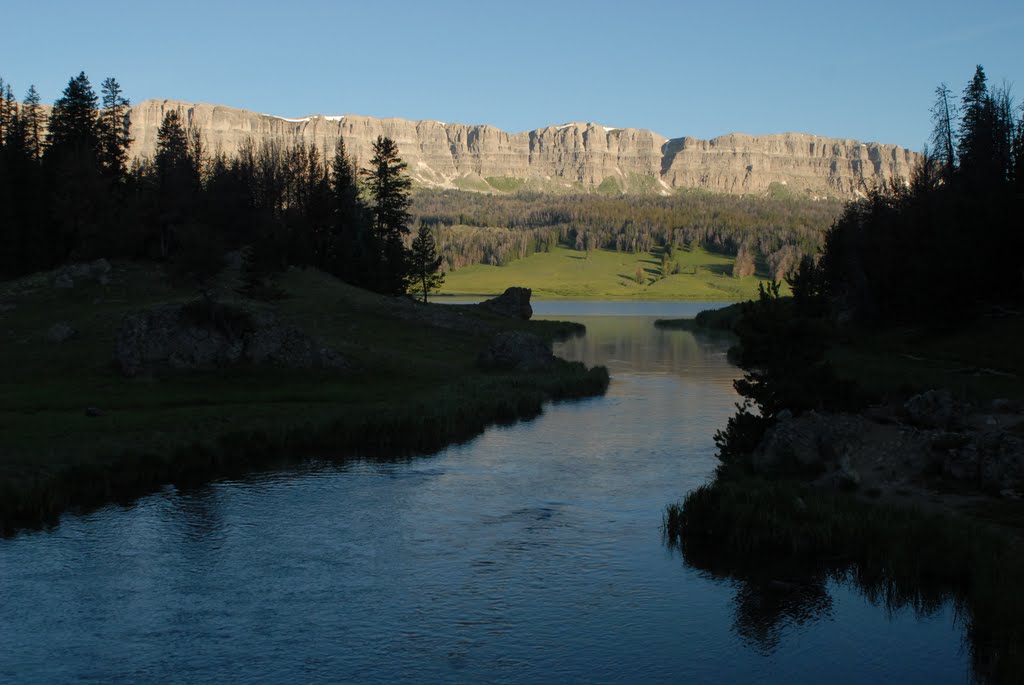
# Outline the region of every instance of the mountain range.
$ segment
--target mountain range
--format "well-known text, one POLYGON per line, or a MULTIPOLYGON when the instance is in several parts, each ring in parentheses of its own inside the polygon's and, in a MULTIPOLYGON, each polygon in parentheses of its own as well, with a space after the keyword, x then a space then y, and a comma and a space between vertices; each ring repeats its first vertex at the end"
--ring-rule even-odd
POLYGON ((669 194, 682 187, 737 194, 761 194, 778 189, 812 198, 851 197, 865 192, 873 184, 909 178, 919 153, 895 145, 794 133, 753 136, 735 132, 708 140, 686 137, 670 139, 653 131, 574 122, 511 134, 492 126, 347 115, 314 115, 298 118, 285 118, 219 105, 151 99, 129 108, 133 157, 152 155, 156 150, 157 133, 166 111, 177 109, 185 122, 200 129, 207 151, 233 153, 245 139, 278 141, 285 144, 301 141, 315 144, 330 158, 340 135, 358 167, 365 165, 372 156, 372 144, 380 134, 394 140, 414 182, 423 186, 495 192, 514 190, 633 192, 669 194))

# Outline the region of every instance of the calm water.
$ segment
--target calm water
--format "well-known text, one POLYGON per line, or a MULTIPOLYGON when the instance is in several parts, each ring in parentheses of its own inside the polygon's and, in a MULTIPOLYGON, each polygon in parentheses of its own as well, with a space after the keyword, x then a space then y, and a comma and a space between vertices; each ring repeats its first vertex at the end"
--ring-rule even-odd
MULTIPOLYGON (((690 567, 663 543, 660 527, 664 505, 706 480, 714 469, 712 434, 731 414, 734 398, 723 342, 653 329, 653 316, 675 315, 670 311, 645 312, 650 316, 584 316, 589 335, 559 345, 562 356, 608 365, 614 377, 607 397, 551 406, 536 420, 492 430, 470 443, 402 463, 312 464, 305 470, 266 474, 182 492, 169 488, 125 508, 112 506, 85 516, 67 516, 56 529, 0 541, 0 683, 538 682, 851 683, 970 683, 968 659, 951 608, 941 607, 927 616, 875 606, 842 581, 821 581, 784 598, 760 594, 752 584, 690 567)), ((578 303, 538 304, 539 314, 578 314, 578 303)))

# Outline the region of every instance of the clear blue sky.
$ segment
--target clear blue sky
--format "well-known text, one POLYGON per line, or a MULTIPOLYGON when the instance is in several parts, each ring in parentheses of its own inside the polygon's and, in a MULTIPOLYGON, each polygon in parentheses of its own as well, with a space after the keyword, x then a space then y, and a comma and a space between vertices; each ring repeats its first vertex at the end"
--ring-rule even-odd
POLYGON ((154 97, 225 104, 283 116, 350 113, 488 124, 513 132, 572 121, 591 121, 610 126, 648 128, 670 137, 689 135, 705 138, 736 131, 757 134, 795 131, 894 143, 918 149, 927 139, 934 87, 945 81, 959 94, 980 62, 993 82, 1015 82, 1018 101, 1024 98, 1024 7, 1022 0, 960 2, 904 0, 845 2, 624 1, 491 3, 454 0, 403 2, 362 1, 116 2, 5 2, 1 11, 0 77, 13 84, 20 99, 33 82, 46 102, 53 102, 72 75, 84 69, 97 89, 105 76, 116 76, 133 103, 154 97))

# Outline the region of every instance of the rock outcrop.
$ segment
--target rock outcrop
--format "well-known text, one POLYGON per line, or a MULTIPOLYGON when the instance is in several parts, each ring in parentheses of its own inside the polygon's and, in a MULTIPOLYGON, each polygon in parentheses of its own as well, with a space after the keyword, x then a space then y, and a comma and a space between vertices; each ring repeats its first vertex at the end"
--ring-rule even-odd
POLYGON ((115 359, 125 376, 134 376, 170 370, 181 371, 206 370, 244 364, 269 365, 299 369, 331 368, 346 369, 350 365, 342 357, 299 330, 281 322, 270 312, 252 312, 220 306, 208 317, 196 315, 193 305, 164 305, 126 315, 117 334, 115 359))
POLYGON ((524 287, 509 287, 499 296, 480 303, 479 306, 500 315, 528 320, 532 317, 533 310, 530 301, 532 290, 524 287))
POLYGON ((750 464, 755 472, 768 475, 799 474, 816 477, 819 483, 830 487, 849 488, 860 486, 877 491, 894 490, 901 492, 923 488, 936 478, 950 480, 983 492, 1019 495, 1024 487, 1024 420, 1019 407, 1006 401, 997 402, 1000 412, 987 413, 955 401, 948 391, 932 390, 912 398, 902 407, 877 407, 859 414, 807 412, 799 416, 782 416, 769 428, 752 454, 750 464))
POLYGON ((550 368, 555 360, 550 344, 534 334, 521 331, 504 331, 495 335, 478 359, 480 366, 490 369, 503 370, 536 371, 550 368))
POLYGON ((519 179, 539 188, 573 188, 584 191, 600 187, 617 190, 669 193, 678 188, 697 188, 726 193, 764 193, 774 185, 813 196, 849 197, 874 184, 909 177, 917 154, 898 146, 790 133, 761 136, 731 134, 705 141, 688 137, 671 139, 647 130, 607 127, 592 123, 570 123, 510 134, 491 126, 367 117, 358 115, 331 116, 317 115, 288 119, 225 106, 149 99, 131 108, 128 117, 131 127, 133 156, 154 155, 158 129, 167 110, 178 110, 188 124, 199 127, 208 150, 234 153, 245 140, 314 143, 329 156, 339 136, 344 136, 349 153, 357 165, 365 165, 372 156, 371 146, 379 134, 394 139, 413 179, 424 186, 496 189, 502 179, 519 179))

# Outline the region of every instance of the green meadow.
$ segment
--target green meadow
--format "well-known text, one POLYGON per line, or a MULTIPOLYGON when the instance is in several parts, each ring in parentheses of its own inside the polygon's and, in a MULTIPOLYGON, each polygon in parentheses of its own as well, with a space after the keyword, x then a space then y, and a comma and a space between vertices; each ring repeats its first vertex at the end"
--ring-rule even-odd
POLYGON ((454 296, 477 296, 501 293, 509 286, 531 287, 535 299, 698 301, 739 301, 756 297, 758 282, 767 277, 764 273, 739 279, 731 275, 735 259, 696 248, 691 250, 677 249, 663 270, 662 247, 647 253, 618 252, 607 250, 578 251, 559 246, 548 252, 537 253, 504 266, 472 265, 448 273, 440 294, 454 296))

